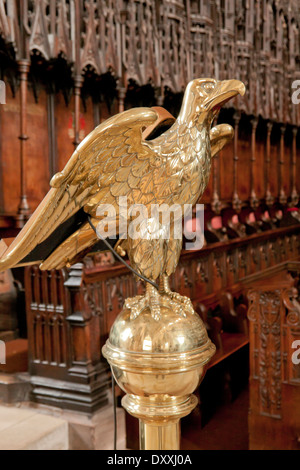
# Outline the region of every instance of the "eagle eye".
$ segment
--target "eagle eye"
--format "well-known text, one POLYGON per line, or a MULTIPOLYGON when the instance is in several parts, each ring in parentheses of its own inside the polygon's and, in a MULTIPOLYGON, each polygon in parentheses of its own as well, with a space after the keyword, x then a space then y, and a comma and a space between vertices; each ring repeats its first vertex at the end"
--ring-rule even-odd
POLYGON ((206 91, 204 92, 210 92, 215 88, 215 84, 212 82, 205 82, 202 84, 202 88, 206 91))

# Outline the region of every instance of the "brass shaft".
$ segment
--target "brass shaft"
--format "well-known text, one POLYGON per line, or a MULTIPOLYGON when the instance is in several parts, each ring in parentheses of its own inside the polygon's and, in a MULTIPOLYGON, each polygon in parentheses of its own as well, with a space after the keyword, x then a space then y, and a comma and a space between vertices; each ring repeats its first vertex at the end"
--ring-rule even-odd
POLYGON ((139 419, 139 428, 140 450, 180 450, 180 424, 179 419, 175 421, 171 421, 164 424, 160 423, 152 423, 139 419))

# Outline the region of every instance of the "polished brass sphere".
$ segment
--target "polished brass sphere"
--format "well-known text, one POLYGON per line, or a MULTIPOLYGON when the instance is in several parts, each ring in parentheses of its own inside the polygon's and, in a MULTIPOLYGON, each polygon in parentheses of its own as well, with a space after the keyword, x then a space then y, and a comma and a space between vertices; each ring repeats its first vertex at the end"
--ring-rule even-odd
POLYGON ((137 316, 132 316, 130 309, 124 308, 115 321, 111 329, 109 338, 102 350, 110 365, 114 376, 118 384, 126 393, 122 400, 122 404, 128 413, 139 419, 140 429, 140 449, 150 449, 168 450, 180 448, 180 419, 190 413, 197 404, 197 399, 193 394, 204 375, 206 365, 215 351, 215 347, 208 338, 203 322, 188 304, 162 295, 159 299, 160 307, 160 314, 155 316, 148 305, 142 309, 137 316))
POLYGON ((161 395, 178 396, 185 396, 193 393, 203 375, 205 365, 214 353, 215 347, 208 338, 203 322, 197 314, 178 302, 179 309, 174 309, 174 300, 171 309, 167 297, 161 297, 160 306, 160 319, 156 321, 151 314, 150 308, 146 307, 135 319, 131 318, 130 310, 125 308, 119 315, 112 326, 109 339, 103 349, 103 353, 109 362, 117 382, 126 393, 141 396, 161 395))

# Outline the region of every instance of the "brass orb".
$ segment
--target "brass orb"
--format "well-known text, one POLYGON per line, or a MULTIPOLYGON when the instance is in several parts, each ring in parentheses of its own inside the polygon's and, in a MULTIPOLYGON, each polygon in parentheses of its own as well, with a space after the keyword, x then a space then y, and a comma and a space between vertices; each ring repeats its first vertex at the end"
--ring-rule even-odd
POLYGON ((215 347, 209 339, 204 325, 198 314, 190 310, 183 304, 177 301, 179 309, 174 309, 174 299, 170 308, 168 296, 162 296, 160 302, 160 317, 159 321, 153 318, 149 307, 144 308, 136 318, 132 320, 129 309, 123 309, 112 326, 108 340, 103 349, 103 354, 111 365, 113 373, 118 384, 126 393, 143 397, 182 397, 192 394, 204 376, 205 366, 215 352, 215 347))

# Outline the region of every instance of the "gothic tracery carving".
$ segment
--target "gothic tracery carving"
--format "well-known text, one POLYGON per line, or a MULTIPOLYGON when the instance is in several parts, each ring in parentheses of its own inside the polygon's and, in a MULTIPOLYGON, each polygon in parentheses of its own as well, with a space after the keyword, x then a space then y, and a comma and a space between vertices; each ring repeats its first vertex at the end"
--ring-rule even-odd
POLYGON ((155 0, 83 0, 25 0, 22 18, 17 8, 16 0, 0 0, 0 34, 7 44, 13 45, 17 59, 29 57, 30 53, 37 52, 47 60, 54 59, 61 55, 71 64, 76 62, 76 74, 90 67, 98 74, 104 74, 111 70, 120 81, 121 86, 125 86, 132 79, 141 86, 150 82, 155 89, 163 91, 166 86, 175 93, 180 92, 191 78, 198 76, 214 76, 220 79, 235 77, 245 82, 248 95, 241 100, 236 100, 235 107, 249 114, 261 115, 266 119, 272 118, 278 121, 299 124, 299 112, 291 102, 292 82, 300 77, 300 41, 299 30, 300 14, 299 5, 295 0, 287 1, 262 0, 259 4, 249 2, 246 9, 240 0, 188 2, 169 0, 159 2, 155 0))

